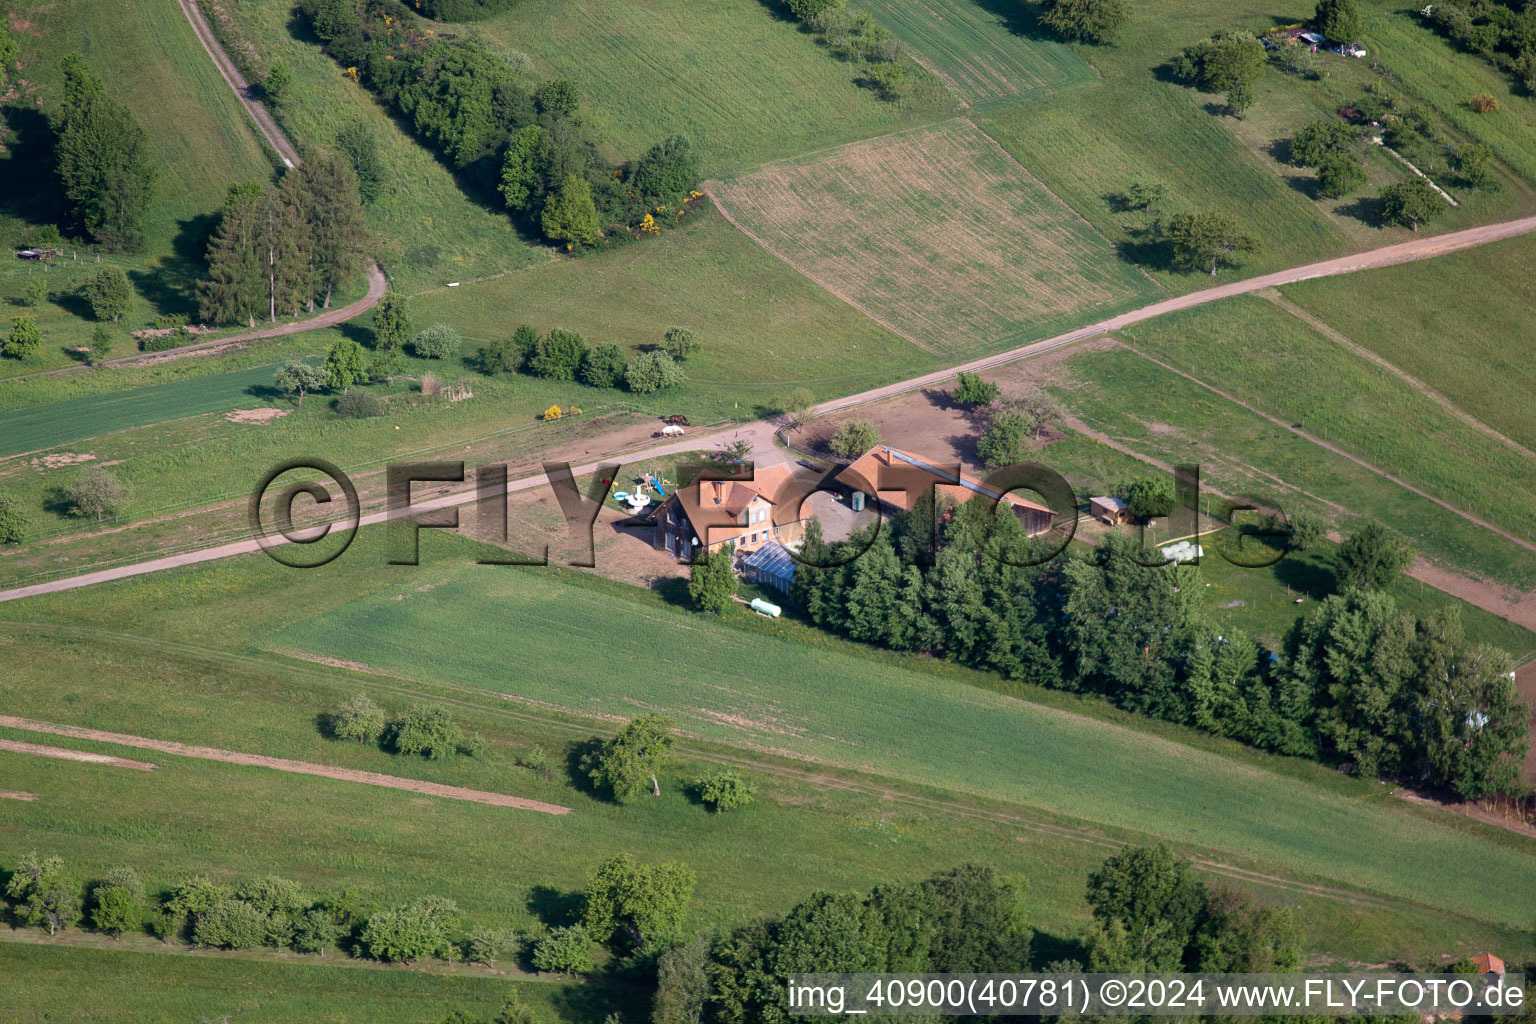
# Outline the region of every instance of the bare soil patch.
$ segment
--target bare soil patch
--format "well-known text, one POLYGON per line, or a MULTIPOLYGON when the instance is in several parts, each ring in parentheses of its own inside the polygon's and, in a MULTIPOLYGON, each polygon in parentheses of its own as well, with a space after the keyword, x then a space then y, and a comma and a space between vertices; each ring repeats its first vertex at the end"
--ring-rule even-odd
POLYGON ((0 790, 0 799, 9 799, 23 801, 35 801, 39 798, 34 794, 22 791, 0 790))
POLYGON ((836 148, 810 157, 770 165, 728 182, 710 182, 708 189, 731 220, 772 253, 841 298, 928 350, 950 355, 994 348, 1041 324, 1148 293, 1150 285, 1116 255, 1107 242, 969 120, 962 118, 836 148))
POLYGON ((95 460, 97 456, 91 453, 60 452, 46 455, 30 460, 30 465, 35 468, 46 470, 55 469, 95 460))
MULTIPOLYGON (((155 764, 76 750, 19 741, 0 739, 0 750, 31 755, 84 762, 149 771, 157 769, 155 764)), ((11 724, 8 720, 2 724, 11 724)))
MULTIPOLYGON (((319 764, 198 746, 0 715, 0 725, 9 727, 154 750, 186 757, 257 767, 372 785, 440 797, 560 815, 570 813, 570 808, 502 794, 319 764)), ((47 755, 79 760, 121 762, 125 766, 154 768, 147 764, 74 751, 47 755)), ((0 741, 0 749, 12 749, 12 741, 0 741)), ((39 747, 35 752, 60 750, 52 747, 39 747)), ((32 747, 36 745, 21 743, 18 747, 32 747)))
POLYGON ((229 422, 240 423, 253 423, 262 424, 271 422, 288 414, 290 410, 267 407, 244 410, 234 410, 226 413, 224 418, 229 422))

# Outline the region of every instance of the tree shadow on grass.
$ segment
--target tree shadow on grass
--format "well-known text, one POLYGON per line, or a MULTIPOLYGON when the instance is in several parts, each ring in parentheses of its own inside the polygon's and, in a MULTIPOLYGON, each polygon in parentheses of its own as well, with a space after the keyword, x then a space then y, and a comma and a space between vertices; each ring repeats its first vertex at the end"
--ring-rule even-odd
POLYGON ((995 16, 1002 25, 1015 35, 1031 39, 1058 40, 1057 34, 1040 21, 1040 6, 1028 0, 975 0, 977 6, 995 16))
POLYGON ((526 904, 528 911, 549 928, 568 926, 576 923, 579 919, 583 904, 583 894, 578 891, 563 891, 548 885, 539 884, 531 887, 526 904))
MULTIPOLYGON (((32 108, 11 106, 6 108, 5 119, 13 134, 6 144, 10 154, 8 159, 0 161, 0 215, 39 225, 60 225, 69 219, 70 214, 61 191, 56 184, 58 180, 54 149, 54 134, 43 112, 32 108)), ((7 241, 19 244, 31 243, 32 238, 14 238, 7 241)))
POLYGON ((1163 271, 1173 270, 1174 261, 1171 245, 1153 225, 1140 228, 1126 228, 1127 238, 1116 244, 1117 255, 1124 261, 1140 267, 1163 271))

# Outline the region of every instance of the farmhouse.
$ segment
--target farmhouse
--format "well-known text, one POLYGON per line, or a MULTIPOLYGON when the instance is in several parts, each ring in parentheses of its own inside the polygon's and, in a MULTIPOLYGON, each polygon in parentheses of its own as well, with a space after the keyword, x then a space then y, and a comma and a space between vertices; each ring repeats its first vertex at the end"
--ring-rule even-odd
POLYGON ((1090 514, 1096 519, 1110 526, 1118 526, 1130 522, 1133 518, 1129 512, 1127 504, 1123 499, 1112 496, 1099 496, 1090 498, 1090 514))
POLYGON ((672 492, 657 510, 653 546, 690 562, 698 554, 731 542, 738 553, 750 552, 767 543, 796 544, 803 538, 806 519, 799 518, 798 489, 791 484, 791 470, 786 464, 755 468, 753 480, 701 480, 672 492))
POLYGON ((996 500, 1002 499, 1008 502, 1028 535, 1035 536, 1051 529, 1055 514, 1050 508, 1011 493, 1004 495, 981 481, 952 467, 943 466, 887 445, 878 445, 862 455, 839 473, 838 480, 853 496, 854 507, 859 507, 859 495, 872 495, 887 512, 910 511, 923 493, 936 492, 941 501, 960 504, 978 495, 996 500))

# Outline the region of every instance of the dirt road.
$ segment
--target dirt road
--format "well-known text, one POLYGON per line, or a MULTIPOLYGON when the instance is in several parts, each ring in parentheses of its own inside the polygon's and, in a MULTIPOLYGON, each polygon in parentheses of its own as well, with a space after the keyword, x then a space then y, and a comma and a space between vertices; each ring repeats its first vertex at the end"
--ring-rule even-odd
POLYGON ((216 37, 197 4, 196 0, 179 0, 180 6, 208 55, 255 123, 265 140, 289 169, 297 167, 300 160, 296 149, 278 127, 268 111, 251 97, 251 83, 246 82, 216 37))
MULTIPOLYGON (((175 755, 348 781, 452 799, 560 815, 569 814, 570 808, 502 794, 359 770, 191 745, 27 719, 13 716, 0 715, 0 726, 153 750, 175 755)), ((150 764, 78 751, 0 740, 0 750, 17 750, 24 753, 58 752, 45 755, 86 761, 119 763, 129 767, 155 768, 150 764)))

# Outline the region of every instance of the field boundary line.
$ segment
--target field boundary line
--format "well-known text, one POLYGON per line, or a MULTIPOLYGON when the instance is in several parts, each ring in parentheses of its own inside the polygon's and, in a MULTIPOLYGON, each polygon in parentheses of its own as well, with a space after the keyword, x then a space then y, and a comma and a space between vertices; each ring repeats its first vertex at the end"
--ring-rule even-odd
POLYGON ((1536 452, 1513 440, 1459 407, 1446 396, 1425 382, 1401 369, 1377 353, 1354 341, 1334 328, 1321 318, 1283 296, 1278 289, 1266 289, 1256 294, 1288 314, 1344 347, 1349 351, 1387 371, 1470 427, 1503 444, 1521 456, 1536 461, 1536 452))
POLYGON ((1120 344, 1135 355, 1181 377, 1323 449, 1342 457, 1422 498, 1429 500, 1447 510, 1532 552, 1536 552, 1536 544, 1464 510, 1341 448, 1254 406, 1172 365, 1145 353, 1117 338, 1120 344))
MULTIPOLYGON (((570 814, 571 808, 508 795, 354 769, 346 769, 316 763, 238 752, 52 723, 0 714, 0 726, 153 750, 193 758, 361 783, 446 798, 558 815, 570 814)), ((0 740, 0 749, 10 749, 14 741, 0 740)), ((103 755, 84 754, 76 759, 95 760, 103 755)), ((82 755, 80 751, 69 751, 73 755, 82 755)))
MULTIPOLYGON (((909 133, 933 128, 958 121, 968 121, 970 117, 963 113, 896 129, 871 136, 837 143, 806 152, 761 163, 739 172, 713 179, 703 184, 723 183, 752 175, 768 168, 794 165, 802 161, 809 161, 831 152, 909 133)), ((707 191, 702 185, 701 190, 707 191)))
POLYGON ((711 180, 702 186, 716 208, 729 223, 764 250, 814 285, 859 311, 878 324, 917 347, 937 357, 941 357, 938 351, 900 328, 842 291, 812 277, 790 259, 737 220, 727 208, 715 189, 724 186, 724 181, 711 180))

